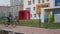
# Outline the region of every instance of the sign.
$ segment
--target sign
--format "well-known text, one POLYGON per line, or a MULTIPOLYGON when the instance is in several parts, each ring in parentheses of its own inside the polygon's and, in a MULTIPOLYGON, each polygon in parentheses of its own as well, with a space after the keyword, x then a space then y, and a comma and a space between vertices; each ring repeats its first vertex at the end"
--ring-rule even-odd
POLYGON ((60 0, 55 0, 55 6, 60 6, 60 0))
MULTIPOLYGON (((60 6, 60 0, 55 0, 55 6, 60 6)), ((51 10, 54 12, 51 13, 56 14, 60 14, 60 11, 51 10)))
POLYGON ((60 11, 54 11, 54 9, 52 13, 55 14, 60 14, 60 11))
POLYGON ((60 0, 55 0, 55 6, 60 6, 60 0))

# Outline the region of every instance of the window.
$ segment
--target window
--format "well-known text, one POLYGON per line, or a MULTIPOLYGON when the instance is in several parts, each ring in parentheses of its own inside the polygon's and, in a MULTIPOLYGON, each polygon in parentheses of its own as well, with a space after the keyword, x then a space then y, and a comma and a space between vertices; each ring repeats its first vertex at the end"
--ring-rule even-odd
POLYGON ((30 11, 31 9, 32 8, 27 8, 25 9, 30 11))
POLYGON ((30 14, 30 17, 32 17, 32 14, 30 14))
POLYGON ((50 0, 46 0, 48 1, 50 0))
POLYGON ((33 0, 33 5, 35 2, 35 0, 33 0))
POLYGON ((38 3, 40 3, 40 0, 38 0, 38 3))
POLYGON ((28 5, 31 5, 31 1, 28 1, 28 5))
POLYGON ((44 0, 41 1, 44 3, 44 0))
POLYGON ((47 7, 49 7, 48 4, 47 7))
POLYGON ((35 7, 33 7, 33 10, 35 10, 35 7))
POLYGON ((60 3, 57 3, 58 6, 60 6, 60 3))
POLYGON ((36 14, 34 14, 34 17, 36 17, 36 14))

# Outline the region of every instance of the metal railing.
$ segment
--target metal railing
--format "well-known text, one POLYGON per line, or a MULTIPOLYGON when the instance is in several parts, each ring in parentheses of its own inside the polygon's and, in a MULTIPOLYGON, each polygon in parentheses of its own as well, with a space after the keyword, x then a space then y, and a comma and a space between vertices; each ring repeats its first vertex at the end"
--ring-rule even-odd
MULTIPOLYGON (((52 28, 54 29, 57 28, 55 29, 59 28, 60 30, 60 23, 53 23, 55 22, 47 23, 41 23, 41 20, 20 20, 14 19, 14 22, 16 22, 16 26, 26 26, 33 27, 44 28, 52 28)), ((0 24, 5 24, 3 23, 7 21, 3 19, 2 19, 0 19, 0 24)))

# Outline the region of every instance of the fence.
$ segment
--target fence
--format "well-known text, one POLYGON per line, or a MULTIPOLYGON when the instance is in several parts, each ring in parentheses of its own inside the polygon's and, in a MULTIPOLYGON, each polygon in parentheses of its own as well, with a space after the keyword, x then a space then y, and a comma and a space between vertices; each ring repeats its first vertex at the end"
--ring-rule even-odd
MULTIPOLYGON (((40 21, 38 20, 15 20, 17 21, 16 26, 26 26, 33 27, 44 28, 48 28, 52 29, 50 28, 55 29, 60 29, 60 23, 51 23, 53 24, 47 23, 41 23, 41 19, 40 21)), ((2 19, 0 19, 0 24, 5 24, 3 22, 5 21, 2 19)))

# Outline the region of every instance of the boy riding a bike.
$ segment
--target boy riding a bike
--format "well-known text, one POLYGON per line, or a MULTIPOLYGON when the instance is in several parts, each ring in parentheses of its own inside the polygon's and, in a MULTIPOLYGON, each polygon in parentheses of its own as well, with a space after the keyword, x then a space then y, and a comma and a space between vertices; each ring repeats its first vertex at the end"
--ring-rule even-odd
POLYGON ((8 22, 7 20, 7 25, 10 25, 12 21, 13 17, 11 13, 10 12, 7 18, 8 22))

